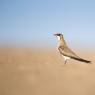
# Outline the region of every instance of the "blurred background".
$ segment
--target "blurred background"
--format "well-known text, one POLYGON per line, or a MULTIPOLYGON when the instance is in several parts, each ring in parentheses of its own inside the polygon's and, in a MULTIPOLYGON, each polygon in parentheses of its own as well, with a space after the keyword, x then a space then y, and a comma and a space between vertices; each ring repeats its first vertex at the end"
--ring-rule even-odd
POLYGON ((95 0, 0 0, 0 95, 95 95, 95 39, 95 0), (84 64, 83 62, 79 62, 74 60, 69 60, 66 65, 64 65, 64 61, 61 57, 56 49, 57 43, 57 39, 52 35, 55 33, 59 33, 63 33, 63 34, 68 45, 76 54, 82 58, 92 61, 93 64, 84 64))
POLYGON ((63 33, 66 40, 71 47, 88 48, 94 48, 95 46, 95 36, 94 38, 95 32, 95 8, 95 1, 93 0, 44 0, 46 1, 42 0, 0 0, 0 44, 2 46, 6 46, 10 45, 15 46, 24 46, 43 47, 54 47, 56 44, 55 38, 54 38, 53 34, 57 32, 63 33))

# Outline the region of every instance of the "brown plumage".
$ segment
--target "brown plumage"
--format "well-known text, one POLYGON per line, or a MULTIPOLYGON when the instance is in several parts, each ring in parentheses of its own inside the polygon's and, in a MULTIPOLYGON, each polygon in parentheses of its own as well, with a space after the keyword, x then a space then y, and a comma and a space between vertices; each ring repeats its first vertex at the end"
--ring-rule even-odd
POLYGON ((71 49, 69 49, 66 43, 62 34, 60 33, 56 33, 58 34, 53 34, 58 37, 59 43, 58 49, 60 53, 65 59, 65 65, 67 61, 67 59, 75 59, 75 60, 87 63, 91 63, 92 62, 81 58, 74 53, 71 49))

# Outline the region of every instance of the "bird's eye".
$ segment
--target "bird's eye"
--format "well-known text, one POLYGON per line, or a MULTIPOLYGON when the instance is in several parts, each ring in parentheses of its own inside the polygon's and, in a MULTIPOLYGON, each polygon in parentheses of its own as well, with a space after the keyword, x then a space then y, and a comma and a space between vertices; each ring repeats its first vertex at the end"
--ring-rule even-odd
POLYGON ((57 35, 60 36, 60 34, 57 35))

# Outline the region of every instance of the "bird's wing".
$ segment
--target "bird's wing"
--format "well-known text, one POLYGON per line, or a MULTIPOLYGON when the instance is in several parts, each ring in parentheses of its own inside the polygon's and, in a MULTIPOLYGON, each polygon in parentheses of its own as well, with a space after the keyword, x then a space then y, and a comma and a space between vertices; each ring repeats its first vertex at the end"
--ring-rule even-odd
POLYGON ((60 46, 58 49, 61 54, 65 56, 67 56, 71 58, 75 57, 76 58, 81 58, 78 56, 71 50, 66 46, 67 47, 60 46))
POLYGON ((92 62, 84 59, 83 59, 78 56, 71 50, 67 47, 60 46, 58 49, 61 54, 65 56, 69 57, 73 59, 87 63, 91 63, 92 62))

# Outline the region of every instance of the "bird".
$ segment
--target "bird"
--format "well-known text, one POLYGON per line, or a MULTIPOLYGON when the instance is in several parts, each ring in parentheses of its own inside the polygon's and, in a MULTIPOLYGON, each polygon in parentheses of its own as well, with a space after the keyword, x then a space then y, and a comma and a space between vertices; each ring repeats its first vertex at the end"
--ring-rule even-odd
POLYGON ((56 36, 58 39, 59 45, 58 43, 58 48, 59 52, 65 60, 64 64, 68 63, 67 62, 67 60, 72 59, 86 63, 91 63, 91 61, 86 60, 82 58, 81 58, 78 56, 68 47, 66 42, 64 38, 62 33, 57 33, 53 35, 56 36))

